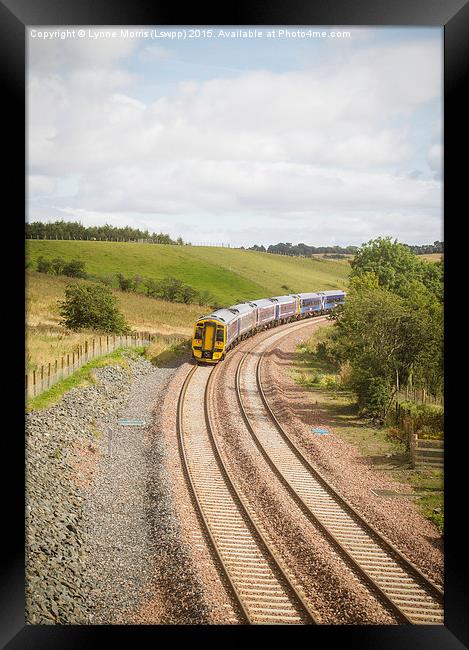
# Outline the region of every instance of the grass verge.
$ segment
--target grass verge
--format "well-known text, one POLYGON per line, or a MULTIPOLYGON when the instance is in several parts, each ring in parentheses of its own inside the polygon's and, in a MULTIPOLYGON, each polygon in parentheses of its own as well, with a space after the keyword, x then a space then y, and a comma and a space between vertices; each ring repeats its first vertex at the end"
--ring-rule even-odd
POLYGON ((124 368, 128 368, 128 356, 136 358, 144 353, 144 348, 118 348, 110 354, 94 359, 83 366, 70 376, 56 383, 48 390, 35 397, 28 399, 26 403, 26 412, 48 408, 58 403, 64 394, 73 388, 88 386, 97 382, 92 371, 97 368, 111 365, 115 366, 118 365, 124 368))
POLYGON ((375 426, 365 419, 359 417, 354 394, 343 387, 341 374, 317 354, 317 345, 328 336, 327 328, 320 328, 308 340, 303 342, 297 347, 295 360, 290 370, 291 375, 295 382, 309 392, 312 400, 326 417, 335 434, 355 446, 363 456, 369 458, 376 469, 388 472, 394 479, 410 488, 416 495, 416 503, 423 516, 433 522, 442 534, 444 529, 443 490, 443 471, 432 467, 412 469, 409 453, 404 443, 391 434, 387 426, 375 426))

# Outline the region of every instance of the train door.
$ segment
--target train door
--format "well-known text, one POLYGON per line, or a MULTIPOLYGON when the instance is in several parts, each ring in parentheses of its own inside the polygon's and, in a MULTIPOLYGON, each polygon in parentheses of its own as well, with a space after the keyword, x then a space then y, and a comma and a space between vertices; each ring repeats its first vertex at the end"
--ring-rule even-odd
POLYGON ((205 323, 204 326, 203 347, 203 351, 213 351, 215 342, 215 335, 216 325, 213 323, 205 323))

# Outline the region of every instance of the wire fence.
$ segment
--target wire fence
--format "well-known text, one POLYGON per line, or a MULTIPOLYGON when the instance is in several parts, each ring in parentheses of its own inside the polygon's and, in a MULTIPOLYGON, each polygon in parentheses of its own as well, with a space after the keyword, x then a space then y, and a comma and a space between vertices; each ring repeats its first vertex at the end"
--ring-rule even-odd
POLYGON ((423 404, 443 405, 443 395, 434 395, 424 388, 416 388, 407 386, 397 392, 395 396, 395 402, 410 401, 423 404))
POLYGON ((127 335, 106 335, 93 338, 76 347, 76 350, 52 362, 42 366, 25 374, 25 389, 26 399, 36 397, 50 388, 58 382, 70 376, 91 360, 110 353, 121 347, 140 347, 149 345, 156 336, 149 332, 132 332, 127 335))

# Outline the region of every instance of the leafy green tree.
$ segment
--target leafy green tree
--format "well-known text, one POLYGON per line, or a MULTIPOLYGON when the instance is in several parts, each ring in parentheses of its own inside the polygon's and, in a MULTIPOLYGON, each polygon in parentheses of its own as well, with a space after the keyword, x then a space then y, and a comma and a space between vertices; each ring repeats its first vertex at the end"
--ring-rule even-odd
POLYGON ((367 271, 352 278, 346 302, 336 317, 336 323, 332 336, 335 356, 343 362, 348 361, 351 367, 351 380, 362 410, 385 417, 391 399, 396 389, 414 378, 428 386, 435 392, 442 386, 443 366, 443 308, 437 297, 418 280, 405 283, 405 296, 399 295, 382 286, 377 275, 367 271))
POLYGON ((354 278, 365 273, 373 273, 378 277, 379 285, 397 293, 401 293, 404 286, 409 280, 419 278, 419 262, 416 257, 407 246, 391 240, 391 237, 379 237, 363 245, 356 253, 351 263, 352 270, 350 277, 354 278))
POLYGON ((65 299, 59 302, 59 306, 62 322, 67 328, 75 331, 85 328, 111 333, 125 333, 130 329, 123 316, 117 308, 117 300, 108 287, 100 284, 68 284, 65 291, 65 299))
POLYGON ((194 302, 195 299, 197 295, 197 293, 195 289, 188 285, 184 285, 180 290, 179 292, 179 296, 182 302, 186 304, 190 304, 190 303, 194 302))

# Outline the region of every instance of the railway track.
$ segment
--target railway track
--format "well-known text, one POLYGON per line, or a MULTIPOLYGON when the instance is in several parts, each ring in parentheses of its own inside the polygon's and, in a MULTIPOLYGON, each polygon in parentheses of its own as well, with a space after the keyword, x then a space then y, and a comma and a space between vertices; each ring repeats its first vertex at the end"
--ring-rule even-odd
POLYGON ((243 355, 236 369, 236 388, 239 405, 246 425, 256 445, 278 478, 305 514, 323 533, 339 554, 401 623, 414 624, 443 624, 443 592, 427 578, 382 535, 362 518, 356 510, 315 470, 278 421, 268 403, 262 381, 262 364, 266 353, 272 344, 291 333, 291 327, 288 333, 278 332, 254 346, 243 355))
POLYGON ((318 617, 263 535, 259 523, 230 477, 213 435, 210 406, 215 368, 194 366, 186 377, 178 400, 177 429, 180 452, 184 470, 192 493, 193 500, 208 537, 220 570, 231 589, 243 622, 257 624, 314 624, 319 622, 318 617), (199 399, 202 392, 205 400, 199 399))

